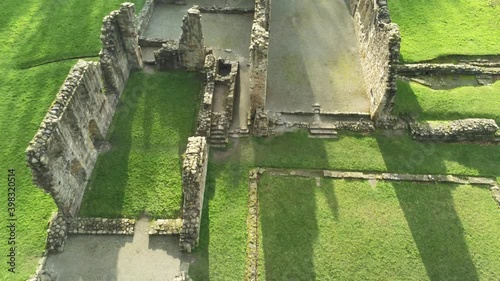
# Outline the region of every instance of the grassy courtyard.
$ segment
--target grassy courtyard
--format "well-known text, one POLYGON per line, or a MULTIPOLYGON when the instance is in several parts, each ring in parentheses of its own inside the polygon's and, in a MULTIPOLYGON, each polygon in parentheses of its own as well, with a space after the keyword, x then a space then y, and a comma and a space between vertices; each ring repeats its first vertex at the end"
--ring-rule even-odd
MULTIPOLYGON (((26 280, 34 271, 45 247, 47 221, 56 207, 51 198, 33 185, 31 173, 25 163, 25 150, 36 131, 62 83, 76 60, 63 61, 68 58, 86 56, 97 57, 100 47, 99 34, 103 17, 111 11, 119 7, 121 1, 73 0, 64 1, 42 0, 27 0, 23 1, 5 1, 0 4, 0 92, 2 96, 0 100, 0 115, 2 120, 0 128, 3 132, 0 137, 1 153, 1 170, 7 173, 7 169, 16 168, 16 181, 17 249, 16 274, 7 272, 7 265, 3 260, 0 267, 0 280, 26 280), (35 67, 30 67, 51 61, 60 61, 35 67), (84 10, 90 13, 75 12, 84 10)), ((7 253, 8 243, 0 243, 0 252, 7 253)), ((2 226, 6 224, 6 213, 1 212, 0 219, 2 226)), ((2 198, 7 198, 7 187, 1 191, 2 198)), ((145 0, 133 1, 141 6, 145 0)))
POLYGON ((500 124, 500 80, 490 86, 472 87, 474 86, 462 87, 447 90, 434 90, 428 87, 412 82, 406 82, 400 80, 397 85, 398 89, 395 104, 394 113, 401 115, 410 115, 415 117, 419 120, 452 120, 466 118, 488 118, 493 119, 500 124))
POLYGON ((259 214, 260 218, 259 251, 259 280, 466 280, 494 280, 500 267, 500 242, 497 238, 500 226, 497 222, 500 212, 491 197, 489 189, 469 186, 379 182, 373 185, 363 181, 353 181, 322 179, 319 184, 313 179, 264 176, 259 183, 259 214))
POLYGON ((401 51, 404 62, 415 62, 429 60, 451 55, 500 55, 500 20, 498 16, 500 12, 500 0, 469 0, 465 1, 449 0, 430 1, 426 0, 388 0, 392 20, 399 25, 402 37, 401 51))
MULTIPOLYGON (((194 280, 243 280, 245 266, 247 228, 246 223, 248 191, 248 171, 254 167, 270 167, 293 168, 351 170, 410 173, 450 174, 500 177, 498 166, 500 154, 500 146, 486 146, 474 144, 424 144, 415 142, 408 136, 389 137, 378 133, 372 136, 343 135, 337 140, 309 139, 306 133, 296 133, 267 139, 251 138, 231 142, 226 150, 212 150, 210 158, 205 198, 200 242, 200 246, 195 252, 196 262, 190 266, 190 273, 194 280)), ((487 200, 490 210, 496 206, 489 193, 482 200, 487 200)), ((402 188, 401 196, 410 196, 405 200, 410 201, 413 195, 402 188)), ((480 190, 481 197, 486 194, 487 190, 480 190)), ((485 218, 490 217, 491 213, 486 213, 485 218)))
POLYGON ((194 133, 201 82, 194 73, 174 72, 148 74, 136 72, 131 75, 118 107, 107 138, 112 147, 111 151, 101 154, 94 169, 80 212, 80 216, 99 217, 137 217, 144 211, 155 218, 175 218, 179 216, 182 202, 182 183, 181 178, 182 158, 188 138, 194 133))

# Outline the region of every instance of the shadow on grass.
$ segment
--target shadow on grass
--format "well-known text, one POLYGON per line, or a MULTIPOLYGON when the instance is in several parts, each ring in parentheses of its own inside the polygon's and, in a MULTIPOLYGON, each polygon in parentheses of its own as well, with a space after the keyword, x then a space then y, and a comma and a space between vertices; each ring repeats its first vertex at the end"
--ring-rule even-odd
MULTIPOLYGON (((393 183, 399 202, 421 257, 422 262, 426 268, 427 276, 432 280, 478 280, 478 275, 466 242, 464 230, 455 208, 451 188, 445 185, 430 184, 419 187, 407 186, 402 182, 393 183)), ((379 145, 387 167, 388 171, 397 171, 403 169, 408 173, 419 173, 419 167, 432 158, 433 174, 447 174, 447 168, 445 162, 450 160, 459 162, 461 156, 451 149, 448 154, 438 154, 439 147, 433 143, 420 144, 416 142, 412 143, 413 149, 404 149, 400 152, 398 157, 394 157, 397 147, 389 145, 386 139, 378 137, 379 145)), ((451 143, 448 147, 454 147, 451 143)))

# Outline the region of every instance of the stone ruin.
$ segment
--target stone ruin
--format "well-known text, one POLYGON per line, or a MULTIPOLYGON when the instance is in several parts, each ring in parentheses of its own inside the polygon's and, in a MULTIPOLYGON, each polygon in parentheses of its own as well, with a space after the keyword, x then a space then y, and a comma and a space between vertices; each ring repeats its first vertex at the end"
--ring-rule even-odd
POLYGON ((77 216, 87 184, 97 159, 103 141, 113 117, 118 101, 128 79, 129 74, 132 69, 142 68, 141 50, 138 44, 138 37, 135 26, 135 6, 130 3, 123 3, 120 10, 114 11, 104 18, 101 39, 103 45, 98 62, 88 62, 80 59, 71 70, 38 130, 26 151, 27 163, 32 171, 34 184, 50 193, 58 208, 58 217, 51 222, 47 248, 52 251, 62 251, 69 221, 77 216))
POLYGON ((114 221, 110 224, 92 219, 83 221, 77 217, 86 186, 102 147, 119 99, 125 87, 131 70, 151 65, 160 70, 185 70, 202 72, 205 78, 203 93, 195 137, 190 138, 184 157, 182 175, 184 196, 182 222, 156 226, 154 233, 180 233, 180 248, 188 253, 198 245, 206 175, 209 146, 223 147, 227 144, 229 135, 248 136, 250 132, 257 137, 283 132, 291 128, 307 128, 312 135, 316 134, 320 137, 336 137, 338 128, 356 131, 373 131, 376 127, 410 129, 415 140, 448 141, 500 141, 499 128, 493 120, 468 119, 445 122, 403 122, 391 114, 396 92, 396 81, 398 73, 408 76, 432 73, 462 73, 495 77, 500 77, 500 73, 482 65, 455 65, 433 64, 399 65, 399 51, 401 38, 397 24, 391 23, 386 0, 351 0, 348 8, 354 22, 355 35, 358 42, 363 75, 370 106, 368 114, 346 113, 326 114, 318 103, 311 106, 311 112, 273 113, 266 108, 266 95, 268 79, 271 4, 270 0, 256 0, 253 9, 241 7, 191 7, 183 18, 179 39, 142 37, 151 19, 157 4, 185 5, 185 0, 149 0, 136 18, 134 5, 127 2, 104 18, 101 33, 102 48, 98 62, 78 61, 71 71, 26 151, 27 163, 32 171, 34 183, 52 196, 59 210, 50 222, 47 249, 51 251, 63 251, 67 233, 87 233, 86 227, 92 233, 104 229, 109 233, 119 232, 129 234, 133 232, 133 225, 128 222, 114 221), (206 47, 203 31, 202 13, 240 14, 254 13, 248 52, 249 61, 217 57, 211 49, 206 47), (245 91, 249 93, 249 103, 246 111, 248 128, 240 126, 237 130, 231 130, 245 91), (153 60, 145 59, 141 48, 156 47, 153 60), (249 80, 246 89, 242 88, 242 76, 249 80), (243 76, 242 65, 248 68, 248 76, 243 76))

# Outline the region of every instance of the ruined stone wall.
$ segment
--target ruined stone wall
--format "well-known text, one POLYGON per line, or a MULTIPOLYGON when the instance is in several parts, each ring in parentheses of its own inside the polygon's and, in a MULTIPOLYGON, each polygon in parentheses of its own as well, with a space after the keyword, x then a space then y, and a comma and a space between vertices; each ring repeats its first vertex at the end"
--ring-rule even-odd
POLYGON ((497 132, 499 132, 499 128, 493 119, 460 119, 462 120, 446 121, 431 121, 410 123, 411 132, 414 139, 422 141, 445 141, 449 142, 458 141, 493 141, 500 136, 497 132))
POLYGON ((207 169, 208 151, 208 145, 205 137, 189 137, 187 147, 184 157, 182 172, 182 180, 184 200, 183 207, 183 223, 180 235, 180 247, 182 251, 189 252, 198 245, 204 194, 207 169))
POLYGON ((197 70, 202 70, 203 68, 206 54, 202 29, 201 18, 201 13, 196 5, 194 6, 187 11, 187 15, 183 17, 182 32, 179 41, 179 49, 182 63, 185 68, 192 71, 197 70))
POLYGON ((139 36, 143 34, 145 31, 152 17, 155 7, 155 0, 146 0, 146 1, 140 13, 137 17, 136 26, 139 36))
POLYGON ((183 67, 179 50, 179 45, 177 41, 171 40, 167 40, 162 46, 159 50, 154 52, 155 63, 160 70, 173 70, 182 69, 183 67))
POLYGON ((101 30, 101 40, 103 47, 100 53, 100 63, 107 91, 118 96, 122 93, 129 76, 131 69, 143 67, 141 50, 138 41, 138 34, 135 22, 135 6, 131 3, 123 3, 120 9, 112 12, 103 19, 103 26, 101 30))
POLYGON ((398 26, 391 22, 386 0, 353 0, 350 7, 354 20, 356 32, 359 40, 359 44, 362 68, 367 89, 367 93, 370 98, 370 111, 372 119, 383 119, 391 112, 396 91, 396 84, 397 64, 399 63, 400 45, 401 38, 398 26))
POLYGON ((197 123, 196 136, 200 136, 207 137, 210 135, 211 119, 213 109, 213 105, 212 105, 215 86, 216 67, 216 60, 213 54, 208 54, 205 59, 204 67, 206 75, 206 84, 205 84, 202 102, 198 116, 197 123))
POLYGON ((252 114, 255 114, 258 108, 264 109, 266 97, 267 73, 269 46, 269 20, 270 4, 269 0, 256 0, 254 18, 251 34, 250 56, 251 64, 250 90, 251 94, 251 108, 252 114))
POLYGON ((111 104, 115 97, 106 94, 102 81, 101 70, 98 63, 80 60, 71 70, 67 78, 41 124, 39 129, 26 151, 28 165, 32 170, 34 183, 51 194, 60 211, 64 215, 72 217, 77 214, 86 185, 96 161, 98 152, 96 146, 106 133, 111 122, 114 112, 114 108, 111 104))

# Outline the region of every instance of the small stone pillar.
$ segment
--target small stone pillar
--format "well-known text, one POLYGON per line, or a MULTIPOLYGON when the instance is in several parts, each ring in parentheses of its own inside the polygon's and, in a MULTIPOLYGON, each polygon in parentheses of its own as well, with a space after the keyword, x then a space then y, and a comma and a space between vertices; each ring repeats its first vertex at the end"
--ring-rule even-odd
POLYGON ((187 15, 183 17, 182 33, 179 42, 179 50, 181 57, 181 62, 187 70, 194 71, 203 69, 205 57, 205 48, 201 20, 201 14, 197 6, 195 5, 187 11, 187 15))
POLYGON ((180 235, 180 249, 184 252, 189 252, 198 245, 204 194, 207 169, 208 149, 207 143, 205 137, 189 137, 187 147, 184 157, 182 172, 182 182, 184 199, 183 206, 183 223, 180 235))

